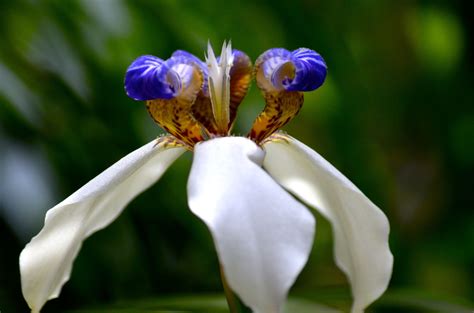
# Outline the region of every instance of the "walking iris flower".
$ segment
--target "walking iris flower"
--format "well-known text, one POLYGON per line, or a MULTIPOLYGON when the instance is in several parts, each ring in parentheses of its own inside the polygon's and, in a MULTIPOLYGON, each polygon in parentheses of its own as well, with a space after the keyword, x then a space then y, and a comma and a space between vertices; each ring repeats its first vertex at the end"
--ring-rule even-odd
POLYGON ((290 136, 277 131, 297 114, 303 103, 303 92, 314 90, 323 85, 327 70, 324 59, 313 50, 302 48, 291 52, 284 49, 269 49, 258 58, 254 68, 246 54, 224 43, 220 57, 216 57, 209 44, 206 63, 185 51, 176 51, 167 61, 151 56, 141 56, 132 63, 126 72, 125 91, 130 98, 144 101, 152 118, 169 133, 127 155, 46 213, 45 226, 26 246, 20 256, 20 264, 23 294, 33 313, 39 312, 47 300, 57 297, 64 283, 69 279, 73 262, 84 240, 93 233, 109 225, 132 199, 158 180, 167 168, 188 149, 194 153, 187 189, 189 208, 210 228, 224 276, 230 288, 256 313, 280 313, 288 292, 308 259, 315 231, 315 219, 303 203, 319 211, 332 225, 335 244, 335 262, 348 277, 352 289, 353 301, 352 312, 361 312, 386 290, 391 275, 393 258, 388 245, 389 224, 385 215, 351 182, 315 151, 290 136), (230 135, 239 105, 245 96, 253 76, 267 103, 263 111, 256 119, 247 137, 235 137, 230 135))

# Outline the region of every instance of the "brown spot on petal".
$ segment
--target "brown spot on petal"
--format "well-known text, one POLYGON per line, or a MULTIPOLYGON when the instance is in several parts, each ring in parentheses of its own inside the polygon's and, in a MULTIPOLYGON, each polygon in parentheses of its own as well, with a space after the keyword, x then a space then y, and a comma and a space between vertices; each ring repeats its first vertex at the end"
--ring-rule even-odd
POLYGON ((181 141, 192 147, 198 142, 204 140, 203 131, 201 126, 188 111, 187 113, 179 108, 188 104, 182 102, 177 98, 172 99, 158 99, 146 101, 148 111, 154 120, 168 132, 181 141))
POLYGON ((229 112, 230 116, 229 123, 229 130, 231 129, 235 120, 237 113, 238 107, 247 93, 253 76, 252 71, 252 64, 248 56, 242 53, 234 59, 234 63, 230 71, 230 105, 229 112))
POLYGON ((264 96, 266 103, 266 105, 264 109, 256 119, 248 136, 251 139, 257 143, 261 143, 266 138, 281 128, 296 116, 301 108, 304 101, 303 93, 295 91, 291 91, 291 92, 283 90, 279 91, 272 91, 264 92, 264 96))
POLYGON ((205 96, 201 91, 197 97, 192 107, 192 112, 194 116, 207 130, 211 134, 218 134, 218 129, 213 115, 211 102, 210 98, 205 96))

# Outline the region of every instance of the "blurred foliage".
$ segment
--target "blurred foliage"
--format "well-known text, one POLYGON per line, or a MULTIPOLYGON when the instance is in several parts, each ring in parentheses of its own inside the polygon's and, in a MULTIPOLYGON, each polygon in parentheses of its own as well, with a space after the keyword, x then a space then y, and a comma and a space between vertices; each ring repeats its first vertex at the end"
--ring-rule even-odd
MULTIPOLYGON (((74 191, 121 157, 154 138, 162 132, 149 118, 143 105, 127 98, 123 90, 123 75, 128 65, 139 55, 153 54, 166 59, 175 49, 184 49, 202 57, 208 38, 217 46, 225 39, 232 39, 234 47, 246 51, 254 61, 264 50, 274 47, 293 49, 304 46, 320 51, 329 66, 328 81, 318 91, 307 94, 302 113, 285 129, 325 156, 386 212, 391 222, 391 246, 396 259, 391 289, 427 293, 429 299, 444 299, 469 306, 474 299, 474 219, 472 193, 474 165, 473 15, 467 2, 453 1, 259 1, 220 2, 212 1, 80 0, 18 1, 0 1, 0 245, 0 311, 24 313, 27 309, 21 295, 17 256, 25 243, 41 228, 45 211, 74 191)), ((60 299, 47 304, 44 312, 56 312, 131 299, 171 294, 221 292, 217 259, 208 230, 187 209, 185 187, 192 155, 179 159, 156 185, 133 201, 118 220, 86 241, 76 262, 70 282, 65 285, 60 299)), ((318 230, 312 257, 291 292, 316 299, 322 290, 343 290, 341 299, 328 298, 321 302, 346 310, 350 299, 346 279, 333 263, 331 231, 327 222, 318 215, 318 230)), ((254 85, 239 111, 236 133, 245 133, 264 104, 254 85)), ((405 303, 390 292, 372 307, 377 312, 400 312, 396 304, 405 303)), ((421 309, 403 312, 425 312, 421 309)))

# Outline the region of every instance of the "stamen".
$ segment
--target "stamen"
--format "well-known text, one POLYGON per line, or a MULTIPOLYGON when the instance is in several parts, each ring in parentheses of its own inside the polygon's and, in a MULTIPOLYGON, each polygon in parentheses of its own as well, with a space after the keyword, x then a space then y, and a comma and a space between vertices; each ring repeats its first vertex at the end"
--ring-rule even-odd
POLYGON ((227 135, 229 131, 230 112, 229 108, 230 104, 230 70, 233 64, 233 56, 230 40, 229 43, 224 42, 219 62, 217 60, 211 45, 208 42, 208 52, 206 59, 209 71, 209 87, 212 109, 219 135, 227 135))

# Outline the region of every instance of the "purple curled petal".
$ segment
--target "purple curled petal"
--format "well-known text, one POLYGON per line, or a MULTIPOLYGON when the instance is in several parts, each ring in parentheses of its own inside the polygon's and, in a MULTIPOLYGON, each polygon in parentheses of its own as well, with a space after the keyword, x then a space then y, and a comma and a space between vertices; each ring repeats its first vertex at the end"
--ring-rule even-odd
POLYGON ((195 63, 199 68, 203 74, 204 81, 202 89, 201 89, 203 93, 207 96, 208 94, 208 69, 207 64, 200 59, 194 55, 186 51, 182 50, 176 50, 172 55, 172 57, 182 57, 187 58, 195 63))
POLYGON ((261 69, 266 80, 277 90, 298 91, 311 91, 321 86, 325 79, 327 72, 327 68, 323 59, 319 54, 312 50, 304 48, 298 49, 292 52, 282 48, 274 48, 266 51, 259 57, 256 63, 261 69))
POLYGON ((194 70, 197 66, 195 62, 189 58, 184 56, 173 56, 166 61, 164 61, 158 74, 159 81, 166 82, 167 86, 166 93, 172 95, 168 98, 176 97, 192 83, 193 74, 194 70))
POLYGON ((199 68, 203 73, 203 75, 207 75, 207 68, 203 66, 204 63, 194 56, 184 51, 177 50, 173 56, 165 61, 153 56, 142 56, 136 59, 128 68, 125 77, 125 88, 127 95, 133 99, 138 100, 169 99, 176 97, 191 84, 194 69, 199 68))
POLYGON ((266 51, 257 59, 256 64, 261 64, 262 69, 264 77, 273 85, 277 88, 281 87, 281 82, 278 76, 280 75, 275 75, 284 64, 289 62, 291 58, 291 52, 285 49, 281 48, 274 48, 266 51))
POLYGON ((182 50, 176 50, 172 55, 172 57, 181 57, 186 58, 190 60, 195 62, 202 71, 207 75, 208 70, 207 67, 206 63, 204 62, 194 55, 186 51, 182 50))
POLYGON ((283 84, 286 90, 291 91, 311 91, 316 89, 323 84, 327 74, 327 67, 323 58, 315 51, 305 48, 301 48, 291 52, 291 58, 292 62, 295 67, 295 72, 294 79, 283 84))
POLYGON ((125 75, 125 90, 127 95, 134 100, 149 100, 159 98, 171 98, 167 91, 169 88, 166 83, 160 80, 159 75, 163 62, 163 60, 154 56, 148 55, 144 56, 141 56, 134 61, 128 68, 125 75))

